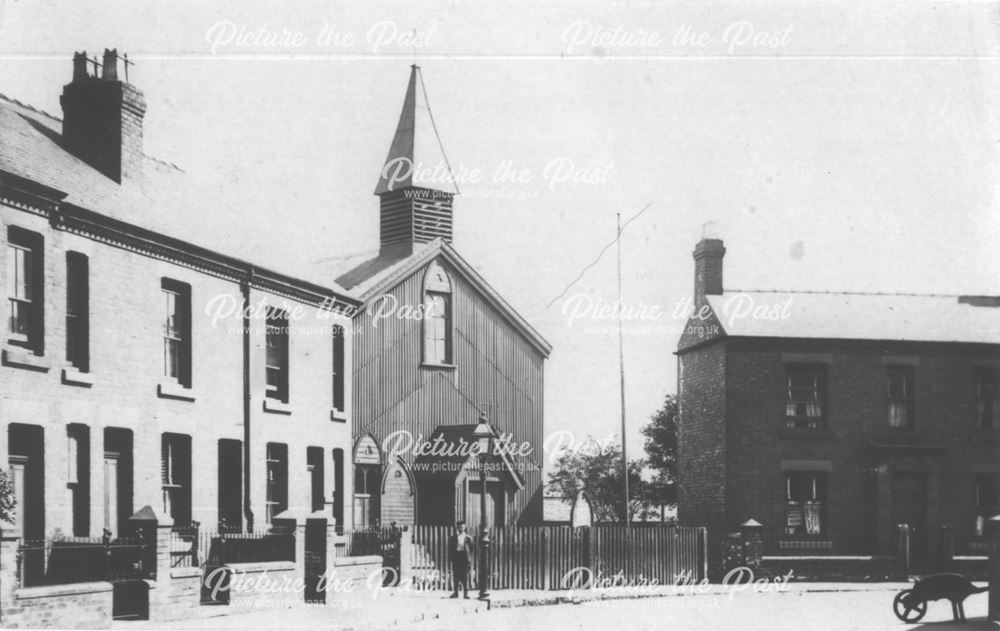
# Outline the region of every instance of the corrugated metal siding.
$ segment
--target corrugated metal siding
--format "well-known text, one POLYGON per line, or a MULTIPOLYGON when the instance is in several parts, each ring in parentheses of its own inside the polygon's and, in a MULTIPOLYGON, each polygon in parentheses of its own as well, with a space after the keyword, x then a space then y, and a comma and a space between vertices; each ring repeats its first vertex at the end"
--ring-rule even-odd
MULTIPOLYGON (((490 402, 489 416, 500 433, 513 432, 515 442, 530 442, 532 457, 518 462, 527 487, 514 497, 512 523, 539 523, 543 517, 541 508, 543 420, 543 356, 474 290, 442 260, 452 279, 453 355, 456 370, 421 368, 422 323, 418 320, 392 317, 375 321, 372 313, 362 312, 357 318, 354 352, 354 439, 369 431, 380 441, 392 431, 405 430, 428 437, 438 425, 474 424, 478 418, 477 406, 490 402)), ((400 307, 421 305, 424 267, 389 291, 400 307)), ((408 453, 403 459, 410 467, 414 458, 408 453)))

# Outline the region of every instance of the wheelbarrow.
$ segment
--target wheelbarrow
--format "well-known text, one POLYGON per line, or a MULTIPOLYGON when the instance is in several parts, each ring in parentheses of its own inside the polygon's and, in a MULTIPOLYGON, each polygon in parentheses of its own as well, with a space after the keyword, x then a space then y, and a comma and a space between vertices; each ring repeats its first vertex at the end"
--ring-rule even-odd
POLYGON ((963 575, 952 573, 944 573, 927 576, 916 581, 912 589, 904 590, 897 594, 893 602, 893 609, 897 618, 903 622, 914 623, 922 619, 926 612, 928 601, 946 599, 950 601, 952 606, 953 620, 965 621, 964 601, 969 595, 988 591, 989 587, 977 587, 963 575))

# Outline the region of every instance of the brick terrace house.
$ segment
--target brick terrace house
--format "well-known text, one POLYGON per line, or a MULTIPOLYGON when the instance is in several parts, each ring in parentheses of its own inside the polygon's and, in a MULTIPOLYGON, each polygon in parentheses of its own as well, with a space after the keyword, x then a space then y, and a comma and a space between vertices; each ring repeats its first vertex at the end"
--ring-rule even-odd
POLYGON ((218 193, 194 190, 181 170, 143 154, 144 94, 118 77, 120 60, 115 51, 105 51, 100 77, 83 53, 73 59, 73 77, 62 93, 63 121, 9 99, 0 99, 0 283, 5 295, 0 374, 0 461, 9 464, 19 503, 15 533, 24 538, 119 535, 129 516, 146 504, 177 527, 200 521, 206 529, 264 528, 278 513, 322 511, 342 522, 351 517, 341 488, 350 471, 350 371, 351 311, 359 303, 337 286, 322 287, 232 258, 161 231, 183 230, 191 209, 220 203, 218 193), (239 314, 214 322, 207 309, 220 302, 234 307, 253 306, 258 316, 246 320, 239 314))
POLYGON ((941 528, 950 527, 957 541, 973 542, 982 535, 983 518, 1000 512, 1000 418, 997 389, 1000 366, 1000 297, 784 292, 723 291, 723 242, 705 238, 695 248, 695 312, 678 344, 680 523, 708 525, 713 540, 751 518, 764 524, 765 553, 893 554, 898 523, 911 526, 913 561, 935 563, 940 557, 941 528), (762 311, 746 313, 750 304, 762 311))
POLYGON ((453 200, 458 191, 450 176, 438 177, 432 174, 450 171, 432 122, 419 67, 413 65, 398 125, 374 193, 379 197, 380 244, 378 250, 352 260, 326 262, 338 284, 358 294, 365 306, 355 316, 353 436, 355 526, 396 523, 449 525, 463 518, 478 532, 482 485, 467 455, 446 456, 472 443, 471 433, 483 413, 487 415, 496 432, 505 437, 508 445, 529 446, 527 453, 502 453, 491 458, 486 484, 488 523, 492 526, 539 524, 542 518, 543 367, 552 347, 511 307, 453 247, 453 200), (443 446, 437 451, 415 453, 428 440, 443 446), (414 439, 410 445, 390 439, 395 435, 414 439))

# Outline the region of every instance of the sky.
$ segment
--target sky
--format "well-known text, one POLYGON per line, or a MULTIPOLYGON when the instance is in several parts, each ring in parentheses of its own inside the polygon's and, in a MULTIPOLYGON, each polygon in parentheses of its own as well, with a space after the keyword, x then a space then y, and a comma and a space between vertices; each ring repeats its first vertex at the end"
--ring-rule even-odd
POLYGON ((378 203, 373 191, 399 115, 411 63, 420 64, 435 122, 462 193, 455 201, 455 244, 460 253, 555 347, 545 373, 546 432, 569 430, 577 440, 620 437, 617 323, 605 315, 617 299, 615 247, 594 262, 616 234, 616 213, 629 223, 621 238, 628 450, 641 453, 640 428, 676 387, 676 342, 685 319, 673 315, 693 291, 692 249, 706 231, 725 240, 725 288, 1000 295, 998 184, 1000 7, 988 2, 735 2, 719 3, 585 2, 305 2, 281 8, 266 2, 32 2, 0 0, 0 92, 59 116, 61 87, 70 80, 72 52, 115 47, 135 62, 129 79, 146 94, 145 150, 211 187, 215 194, 176 220, 179 231, 214 249, 314 281, 321 261, 378 247, 378 203))

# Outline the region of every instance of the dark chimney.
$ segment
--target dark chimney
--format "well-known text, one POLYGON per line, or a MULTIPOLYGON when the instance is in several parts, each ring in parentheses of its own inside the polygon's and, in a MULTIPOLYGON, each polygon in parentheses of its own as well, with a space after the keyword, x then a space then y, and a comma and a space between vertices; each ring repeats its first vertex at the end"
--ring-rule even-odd
POLYGON ((73 61, 73 81, 65 86, 61 99, 63 114, 63 137, 66 149, 117 183, 133 182, 141 183, 143 155, 142 126, 146 106, 142 92, 130 84, 118 80, 118 61, 128 64, 127 59, 119 58, 116 49, 106 50, 103 56, 101 76, 97 77, 96 60, 89 60, 84 52, 75 54, 73 61), (93 73, 88 72, 87 64, 95 65, 93 73))
POLYGON ((722 240, 717 238, 703 238, 697 245, 693 253, 695 261, 695 303, 701 300, 707 295, 721 295, 723 291, 723 259, 726 251, 722 240))

